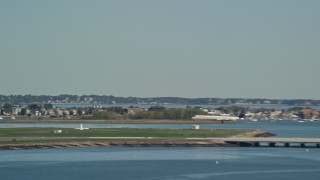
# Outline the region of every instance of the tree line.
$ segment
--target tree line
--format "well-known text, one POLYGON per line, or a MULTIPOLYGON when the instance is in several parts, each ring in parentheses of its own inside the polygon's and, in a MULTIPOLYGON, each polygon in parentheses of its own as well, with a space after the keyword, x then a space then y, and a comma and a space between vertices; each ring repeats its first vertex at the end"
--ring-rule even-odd
POLYGON ((208 114, 200 109, 194 108, 186 108, 168 109, 152 111, 141 111, 134 114, 126 114, 118 111, 120 110, 116 108, 108 108, 104 111, 100 111, 94 112, 92 117, 89 117, 85 116, 82 118, 87 119, 104 119, 108 120, 115 119, 137 119, 135 120, 142 119, 155 119, 159 120, 163 119, 170 120, 189 120, 196 115, 204 115, 208 114))

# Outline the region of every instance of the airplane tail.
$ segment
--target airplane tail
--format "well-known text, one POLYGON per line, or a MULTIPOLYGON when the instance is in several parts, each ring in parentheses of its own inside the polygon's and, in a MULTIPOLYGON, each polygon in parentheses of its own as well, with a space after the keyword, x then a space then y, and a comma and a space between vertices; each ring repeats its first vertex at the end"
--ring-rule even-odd
POLYGON ((241 119, 245 117, 245 113, 241 113, 238 117, 240 118, 238 119, 241 119))

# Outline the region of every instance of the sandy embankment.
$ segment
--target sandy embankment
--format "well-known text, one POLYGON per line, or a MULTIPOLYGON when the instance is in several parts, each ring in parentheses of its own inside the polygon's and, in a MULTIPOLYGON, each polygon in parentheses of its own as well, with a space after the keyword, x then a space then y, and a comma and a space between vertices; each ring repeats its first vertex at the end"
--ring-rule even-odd
POLYGON ((267 137, 274 136, 274 134, 259 130, 252 130, 241 134, 233 136, 231 137, 241 137, 245 138, 252 137, 267 137))
POLYGON ((113 146, 134 147, 229 147, 234 146, 236 145, 227 144, 223 142, 213 141, 201 142, 197 142, 175 141, 135 141, 131 140, 129 141, 122 141, 100 142, 88 142, 66 143, 43 143, 21 144, 14 144, 0 145, 0 149, 5 150, 31 149, 36 149, 41 148, 39 149, 54 148, 58 148, 91 147, 102 147, 113 146))

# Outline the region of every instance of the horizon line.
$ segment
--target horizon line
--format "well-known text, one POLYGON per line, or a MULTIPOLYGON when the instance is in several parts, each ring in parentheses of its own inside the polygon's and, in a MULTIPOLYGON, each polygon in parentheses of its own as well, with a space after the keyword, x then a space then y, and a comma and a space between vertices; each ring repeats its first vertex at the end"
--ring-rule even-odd
POLYGON ((126 98, 132 97, 135 98, 176 98, 195 99, 259 99, 278 100, 320 100, 320 99, 312 98, 268 98, 262 97, 264 98, 258 97, 260 98, 254 97, 249 98, 237 97, 188 97, 170 96, 159 96, 147 97, 129 96, 123 96, 107 95, 89 94, 77 95, 79 94, 67 94, 51 95, 47 95, 43 94, 39 95, 31 94, 9 94, 11 95, 0 94, 0 96, 28 96, 26 95, 35 96, 60 96, 64 95, 75 96, 110 96, 126 98))

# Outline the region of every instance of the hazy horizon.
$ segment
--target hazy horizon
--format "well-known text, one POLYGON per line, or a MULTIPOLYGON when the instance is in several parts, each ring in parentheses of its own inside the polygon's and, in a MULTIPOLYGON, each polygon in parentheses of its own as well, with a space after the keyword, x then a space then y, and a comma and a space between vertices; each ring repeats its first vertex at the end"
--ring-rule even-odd
POLYGON ((154 97, 219 98, 320 99, 319 69, 320 65, 320 1, 312 0, 241 0, 217 1, 167 0, 158 1, 142 0, 106 0, 58 0, 54 1, 38 0, 21 1, 1 0, 0 5, 0 94, 12 95, 57 95, 64 94, 81 95, 85 94, 110 95, 121 97, 154 97))
POLYGON ((115 96, 111 94, 110 95, 102 94, 101 95, 97 94, 59 94, 55 95, 41 94, 35 95, 37 94, 10 94, 4 95, 6 94, 0 94, 0 95, 11 96, 20 96, 18 95, 25 96, 29 95, 34 96, 58 96, 62 95, 83 96, 111 96, 124 98, 128 98, 132 97, 137 98, 181 98, 194 99, 209 98, 216 99, 214 98, 221 99, 261 99, 278 100, 320 100, 320 99, 316 99, 298 98, 297 99, 291 98, 292 99, 288 98, 255 98, 237 97, 188 97, 170 96, 158 96, 148 97, 130 96, 115 96))

